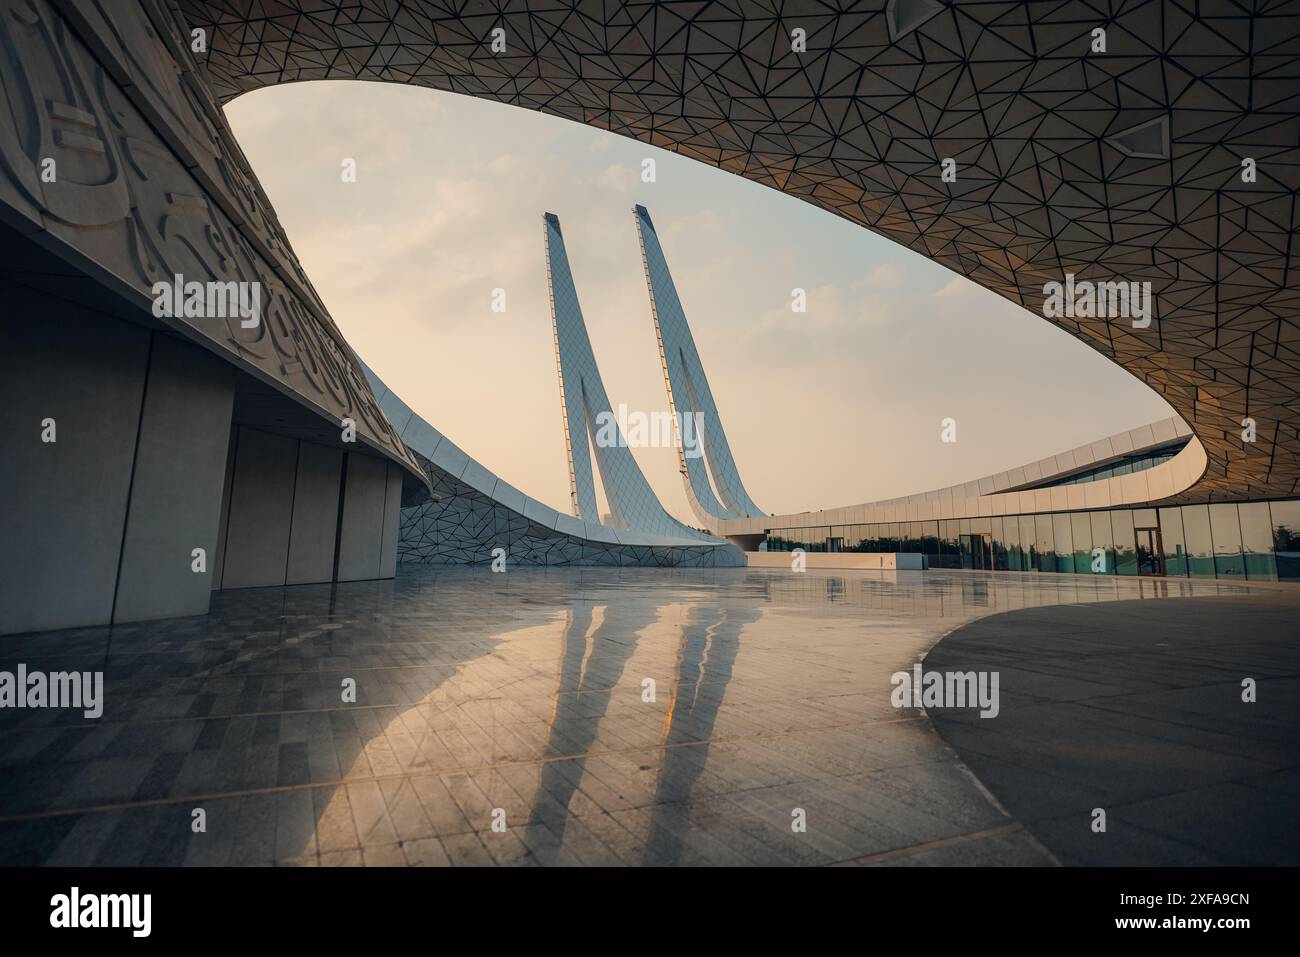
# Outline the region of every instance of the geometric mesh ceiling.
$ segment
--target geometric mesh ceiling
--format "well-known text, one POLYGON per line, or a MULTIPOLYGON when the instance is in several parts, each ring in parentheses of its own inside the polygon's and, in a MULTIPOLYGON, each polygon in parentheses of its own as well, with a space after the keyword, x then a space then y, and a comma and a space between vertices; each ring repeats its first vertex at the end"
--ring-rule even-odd
MULTIPOLYGON (((1232 3, 1209 0, 1013 2, 874 0, 840 13, 818 2, 565 3, 503 4, 386 0, 178 0, 190 26, 209 29, 208 76, 223 101, 262 86, 298 80, 356 78, 418 85, 511 103, 606 129, 709 163, 822 207, 927 256, 1041 315, 1044 282, 1061 279, 1150 281, 1155 300, 1150 328, 1138 329, 1126 318, 1049 319, 1127 369, 1167 399, 1206 445, 1210 470, 1185 500, 1293 495, 1300 480, 1300 293, 1295 282, 1300 259, 1300 4, 1283 0, 1232 3), (1247 414, 1256 420, 1257 442, 1243 443, 1241 421, 1247 414), (493 28, 505 29, 506 52, 491 52, 493 28), (792 51, 791 31, 805 30, 806 52, 792 51), (956 182, 940 179, 945 157, 956 163, 956 182), (1097 27, 1105 29, 1106 52, 1092 52, 1097 27), (1255 162, 1255 183, 1241 180, 1246 158, 1255 162)), ((1088 396, 1049 396, 1063 416, 1088 415, 1088 396)))

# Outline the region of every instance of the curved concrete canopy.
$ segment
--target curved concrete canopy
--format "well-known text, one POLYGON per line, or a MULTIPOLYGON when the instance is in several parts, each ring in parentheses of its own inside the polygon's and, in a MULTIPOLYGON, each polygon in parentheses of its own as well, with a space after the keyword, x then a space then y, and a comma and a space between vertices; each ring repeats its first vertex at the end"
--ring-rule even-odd
POLYGON ((1300 153, 1294 119, 1300 103, 1300 8, 1286 4, 1135 2, 1107 18, 1083 0, 1038 4, 876 0, 842 13, 814 0, 782 3, 778 13, 754 3, 597 3, 500 13, 485 6, 468 11, 425 0, 401 3, 262 0, 179 0, 190 25, 210 30, 207 72, 222 99, 284 81, 355 78, 412 84, 493 99, 565 117, 686 155, 791 194, 893 239, 1037 313, 1042 311, 1045 282, 1064 280, 1150 282, 1155 302, 1149 327, 1136 329, 1129 318, 1059 318, 1050 320, 1149 384, 1189 423, 1206 451, 1206 471, 1180 501, 1295 495, 1300 468, 1296 415, 1300 372, 1294 279, 1300 153), (1258 440, 1242 442, 1242 419, 1254 418, 1258 440), (492 52, 493 30, 504 29, 505 52, 492 52), (940 178, 944 159, 955 161, 955 182, 940 178), (791 36, 804 30, 806 51, 793 52, 791 36), (1098 27, 1105 31, 1105 52, 1094 52, 1098 27))

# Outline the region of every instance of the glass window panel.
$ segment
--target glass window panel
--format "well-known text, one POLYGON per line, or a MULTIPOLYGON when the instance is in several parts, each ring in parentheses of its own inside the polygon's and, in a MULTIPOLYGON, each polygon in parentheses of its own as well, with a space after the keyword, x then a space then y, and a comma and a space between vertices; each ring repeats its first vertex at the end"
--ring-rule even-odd
POLYGON ((1037 570, 1043 572, 1056 572, 1052 515, 1048 514, 1035 515, 1035 534, 1037 554, 1037 570))
POLYGON ((939 522, 940 548, 940 564, 936 567, 951 568, 960 566, 957 543, 957 524, 955 520, 943 520, 939 522))
POLYGON ((1214 558, 1208 507, 1204 505, 1184 506, 1182 513, 1184 532, 1188 555, 1188 569, 1190 577, 1211 578, 1215 577, 1214 558))
POLYGON ((1164 552, 1166 576, 1186 577, 1188 573, 1188 562, 1183 530, 1182 513, 1181 508, 1163 508, 1158 511, 1162 545, 1164 552))
MULTIPOLYGON (((1018 519, 1013 516, 1004 518, 1004 529, 1003 533, 1007 551, 1007 566, 1010 571, 1023 571, 1023 561, 1020 543, 1018 519)), ((1300 536, 1300 530, 1296 533, 1300 536)))
POLYGON ((1110 513, 1115 553, 1115 572, 1120 575, 1136 575, 1138 570, 1135 546, 1136 545, 1132 512, 1125 510, 1117 510, 1110 513))
POLYGON ((1237 505, 1230 503, 1226 504, 1213 504, 1209 506, 1211 533, 1214 549, 1214 563, 1217 576, 1223 578, 1245 578, 1245 566, 1237 505))
POLYGON ((1278 578, 1285 580, 1300 580, 1300 500, 1270 502, 1273 544, 1278 578))
POLYGON ((1069 513, 1059 513, 1052 516, 1055 556, 1055 568, 1057 572, 1070 573, 1074 571, 1074 560, 1072 540, 1071 519, 1069 513))
POLYGON ((1267 503, 1242 503, 1238 507, 1244 559, 1247 577, 1252 580, 1277 580, 1277 568, 1273 550, 1271 522, 1267 503))
POLYGON ((1007 549, 1004 534, 1004 522, 1002 518, 995 518, 992 520, 993 552, 994 566, 995 570, 1008 570, 1007 549))
POLYGON ((1018 517, 1022 558, 1022 566, 1024 571, 1031 571, 1036 569, 1037 564, 1036 560, 1037 554, 1034 520, 1033 515, 1023 516, 1018 517))
POLYGON ((1074 552, 1074 572, 1081 574, 1087 574, 1091 572, 1091 554, 1092 540, 1090 519, 1088 513, 1072 513, 1070 517, 1072 541, 1074 552))
POLYGON ((931 566, 938 567, 936 560, 941 554, 939 534, 939 523, 935 521, 922 522, 922 552, 927 555, 931 566))
MULTIPOLYGON (((1106 573, 1113 574, 1115 570, 1114 559, 1114 546, 1111 527, 1111 516, 1109 512, 1091 512, 1090 517, 1092 552, 1101 549, 1104 557, 1100 573, 1106 573)), ((1089 564, 1090 573, 1093 567, 1092 553, 1090 551, 1089 564)))
POLYGON ((1137 509, 1131 511, 1133 522, 1135 528, 1145 528, 1158 527, 1157 513, 1155 509, 1137 509))

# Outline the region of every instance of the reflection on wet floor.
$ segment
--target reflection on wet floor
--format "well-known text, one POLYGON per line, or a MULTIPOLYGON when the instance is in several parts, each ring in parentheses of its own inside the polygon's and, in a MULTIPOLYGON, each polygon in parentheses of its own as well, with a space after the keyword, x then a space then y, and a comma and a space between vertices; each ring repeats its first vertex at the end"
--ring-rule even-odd
POLYGON ((0 711, 0 864, 586 864, 1045 863, 1052 859, 966 772, 920 711, 891 706, 889 676, 919 660, 940 637, 965 621, 1011 609, 1081 602, 1241 593, 1249 587, 1208 582, 951 572, 583 569, 513 570, 403 568, 396 581, 219 592, 208 617, 0 638, 0 670, 104 670, 106 702, 102 719, 52 709, 0 711), (342 700, 345 679, 356 681, 356 703, 342 700), (191 828, 198 808, 205 812, 206 831, 191 828))

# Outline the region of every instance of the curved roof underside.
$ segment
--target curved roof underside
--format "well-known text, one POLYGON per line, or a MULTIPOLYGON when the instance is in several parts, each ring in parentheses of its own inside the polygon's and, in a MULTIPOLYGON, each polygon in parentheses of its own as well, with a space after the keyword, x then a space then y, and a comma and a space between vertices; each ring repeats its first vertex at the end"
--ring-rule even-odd
POLYGON ((1129 319, 1050 319, 1147 383, 1190 424, 1208 454, 1206 473, 1180 500, 1296 494, 1300 465, 1297 419, 1300 350, 1295 283, 1300 137, 1300 7, 1285 0, 1240 3, 1182 0, 940 3, 936 0, 873 0, 839 13, 819 2, 611 3, 541 4, 502 15, 482 6, 415 0, 179 0, 192 25, 212 30, 207 69, 222 98, 280 82, 354 78, 412 84, 488 98, 558 115, 675 151, 799 197, 917 251, 1039 314, 1047 282, 1072 272, 1080 280, 1150 281, 1156 299, 1150 328, 1135 329, 1129 319), (956 182, 941 182, 940 161, 956 160, 956 182), (791 52, 791 30, 806 31, 806 53, 791 52), (1105 28, 1107 53, 1091 53, 1096 27, 1105 28), (492 30, 505 29, 506 52, 492 53, 492 30), (1254 444, 1240 438, 1246 415, 1257 422, 1254 444), (1241 180, 1244 159, 1255 161, 1256 182, 1241 180))

